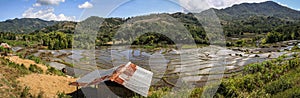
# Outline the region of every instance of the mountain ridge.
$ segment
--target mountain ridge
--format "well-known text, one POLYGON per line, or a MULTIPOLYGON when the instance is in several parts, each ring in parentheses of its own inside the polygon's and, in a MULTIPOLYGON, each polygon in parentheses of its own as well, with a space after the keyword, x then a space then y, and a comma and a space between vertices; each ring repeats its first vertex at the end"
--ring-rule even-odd
POLYGON ((37 30, 41 29, 45 27, 54 25, 55 24, 60 22, 56 21, 48 21, 37 18, 20 18, 22 19, 14 18, 16 19, 11 19, 1 22, 0 23, 0 32, 5 32, 22 33, 29 33, 34 31, 37 30))
MULTIPOLYGON (((267 2, 255 3, 248 3, 236 4, 230 7, 229 7, 222 9, 216 9, 212 8, 208 10, 213 9, 219 18, 223 21, 232 22, 237 21, 241 21, 250 19, 253 17, 260 17, 270 19, 267 17, 276 18, 283 21, 299 21, 300 19, 300 11, 295 10, 281 5, 275 2, 271 1, 265 1, 267 2)), ((37 32, 41 30, 46 30, 50 28, 54 30, 47 30, 49 31, 53 31, 57 30, 64 31, 69 31, 71 30, 65 30, 65 24, 70 24, 70 26, 74 27, 78 22, 70 22, 72 23, 65 21, 48 21, 36 18, 23 18, 19 19, 15 18, 17 19, 11 19, 1 22, 0 23, 0 32, 4 32, 23 33, 28 33, 37 32)), ((190 17, 192 16, 188 14, 183 14, 182 13, 183 17, 176 17, 179 18, 185 18, 185 16, 190 17)), ((103 17, 93 16, 92 16, 87 19, 96 18, 101 18, 103 17)), ((107 19, 121 19, 119 18, 104 18, 107 19)), ((179 13, 172 13, 174 14, 168 14, 172 16, 179 13)), ((70 31, 74 31, 73 27, 72 30, 70 31)), ((131 17, 134 18, 136 17, 131 17)))
MULTIPOLYGON (((261 16, 269 16, 283 19, 292 21, 300 19, 300 11, 295 10, 285 6, 283 6, 275 2, 271 1, 265 1, 267 2, 255 3, 247 3, 237 4, 227 8, 223 9, 217 9, 215 10, 218 15, 223 15, 230 16, 231 19, 226 19, 228 20, 241 19, 247 18, 249 16, 254 16, 252 15, 261 16)), ((222 18, 221 16, 220 18, 222 18)))

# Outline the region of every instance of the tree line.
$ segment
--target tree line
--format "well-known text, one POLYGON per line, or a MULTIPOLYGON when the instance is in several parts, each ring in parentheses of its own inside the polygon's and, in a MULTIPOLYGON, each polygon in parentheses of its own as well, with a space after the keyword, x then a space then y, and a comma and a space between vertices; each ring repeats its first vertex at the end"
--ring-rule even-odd
MULTIPOLYGON (((69 23, 71 22, 62 23, 52 26, 47 27, 41 30, 38 30, 33 33, 18 34, 11 32, 0 32, 0 42, 7 42, 13 40, 19 41, 23 41, 25 45, 31 42, 36 42, 44 46, 48 46, 48 49, 54 49, 52 50, 61 49, 72 48, 72 46, 90 48, 95 45, 97 46, 108 45, 107 42, 116 42, 129 44, 136 45, 152 45, 159 44, 163 45, 174 44, 175 42, 190 43, 188 39, 192 39, 197 44, 204 44, 209 45, 210 40, 201 24, 197 20, 197 18, 190 13, 186 14, 182 13, 175 13, 169 15, 183 24, 183 28, 185 28, 191 36, 182 32, 185 30, 177 29, 181 27, 175 23, 169 22, 167 18, 160 21, 150 23, 146 22, 140 22, 132 24, 126 24, 130 18, 126 19, 118 18, 108 18, 104 19, 99 29, 95 40, 91 40, 87 35, 74 35, 76 25, 81 23, 69 23), (83 42, 88 40, 89 44, 83 42), (154 32, 147 29, 154 29, 154 32), (136 38, 132 37, 134 36, 139 36, 136 38)), ((300 39, 300 22, 294 21, 288 21, 273 17, 267 16, 252 16, 247 18, 238 20, 227 21, 221 20, 226 38, 238 38, 246 33, 256 34, 253 36, 245 36, 247 38, 252 38, 252 43, 262 39, 262 43, 273 43, 281 41, 300 39), (255 35, 263 35, 259 37, 255 35)), ((249 41, 238 41, 234 44, 246 44, 244 43, 249 41)), ((134 17, 138 19, 148 18, 147 16, 139 17, 134 17)), ((243 46, 241 45, 234 45, 237 46, 243 46)))

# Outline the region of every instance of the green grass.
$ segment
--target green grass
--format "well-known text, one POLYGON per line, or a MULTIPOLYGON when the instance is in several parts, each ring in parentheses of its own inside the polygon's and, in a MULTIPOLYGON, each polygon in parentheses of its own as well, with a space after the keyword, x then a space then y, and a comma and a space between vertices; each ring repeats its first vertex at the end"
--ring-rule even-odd
POLYGON ((30 71, 34 73, 38 73, 42 74, 43 72, 43 70, 41 68, 34 64, 31 64, 29 68, 30 71))
MULTIPOLYGON (((20 65, 10 62, 6 59, 2 58, 0 58, 0 75, 1 73, 0 82, 1 86, 0 93, 0 97, 3 98, 20 98, 18 97, 25 98, 21 96, 30 95, 26 90, 24 91, 22 87, 18 85, 17 78, 31 73, 28 69, 23 66, 25 65, 20 65), (5 88, 2 88, 3 87, 5 88)), ((29 97, 24 97, 27 98, 29 97)))
MULTIPOLYGON (((18 77, 22 77, 29 74, 34 73, 43 73, 43 70, 35 65, 30 65, 29 69, 28 69, 22 64, 20 65, 3 58, 4 57, 0 57, 0 88, 0 98, 44 98, 44 94, 45 93, 41 92, 37 95, 33 95, 29 93, 30 88, 28 87, 26 87, 22 88, 21 86, 19 86, 17 79, 18 77), (7 88, 1 88, 2 87, 9 87, 7 88), (3 76, 5 77, 2 77, 3 76)), ((65 74, 60 71, 55 69, 55 68, 48 66, 47 74, 57 75, 62 76, 65 74)), ((58 98, 70 98, 70 97, 62 93, 56 95, 58 95, 58 98)))
POLYGON ((74 64, 69 63, 67 62, 56 60, 55 62, 63 64, 70 67, 74 67, 74 64))
POLYGON ((257 64, 251 64, 245 67, 242 75, 237 76, 233 78, 227 79, 226 79, 221 83, 220 88, 218 91, 217 95, 221 95, 223 97, 253 97, 254 95, 267 96, 271 95, 271 96, 284 92, 288 89, 292 88, 293 87, 297 87, 297 85, 294 81, 299 81, 300 77, 297 75, 300 75, 299 71, 296 70, 300 70, 300 59, 296 57, 297 58, 295 58, 291 60, 284 60, 284 58, 280 58, 273 60, 257 64))
POLYGON ((41 59, 42 58, 37 57, 33 55, 29 55, 27 58, 27 59, 35 61, 37 64, 42 64, 43 63, 41 59))
POLYGON ((49 66, 47 70, 47 74, 51 74, 61 76, 65 76, 65 74, 61 71, 49 66))
POLYGON ((39 42, 35 41, 28 41, 14 40, 3 40, 4 42, 12 46, 33 46, 39 44, 39 42))

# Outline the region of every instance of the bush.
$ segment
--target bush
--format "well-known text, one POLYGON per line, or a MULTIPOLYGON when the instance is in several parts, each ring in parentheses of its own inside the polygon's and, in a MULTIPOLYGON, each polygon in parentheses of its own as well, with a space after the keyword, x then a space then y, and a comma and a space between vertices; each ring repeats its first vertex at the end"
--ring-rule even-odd
MULTIPOLYGON (((295 58, 290 60, 286 60, 282 59, 285 57, 278 57, 280 58, 274 60, 268 61, 258 64, 252 64, 245 66, 243 72, 244 74, 236 76, 233 78, 227 79, 221 82, 220 87, 217 92, 218 97, 219 96, 230 97, 246 97, 253 96, 256 94, 260 94, 264 96, 270 96, 267 94, 275 94, 286 90, 292 87, 292 82, 291 82, 286 79, 281 79, 279 78, 292 69, 297 68, 298 68, 300 64, 300 60, 299 58, 295 58), (265 91, 263 92, 259 93, 261 92, 259 91, 265 91), (268 84, 265 86, 263 85, 268 84)), ((295 97, 298 93, 293 94, 295 97)))
POLYGON ((33 64, 35 65, 31 64, 29 68, 30 71, 36 73, 43 73, 43 70, 40 68, 36 66, 38 65, 33 64))
POLYGON ((73 96, 67 95, 63 92, 64 93, 58 92, 57 95, 58 98, 73 98, 71 97, 73 96))
POLYGON ((195 98, 200 98, 201 97, 203 92, 203 88, 195 88, 191 93, 190 97, 195 98))
POLYGON ((48 67, 47 72, 47 74, 52 74, 60 76, 64 76, 65 74, 63 72, 52 67, 48 67))
POLYGON ((33 97, 29 92, 30 88, 26 86, 23 90, 20 95, 20 98, 29 98, 33 97))
POLYGON ((299 51, 300 49, 298 46, 295 46, 290 50, 295 51, 299 51))
POLYGON ((281 92, 292 87, 291 83, 289 81, 282 79, 278 79, 280 80, 277 80, 266 85, 265 88, 266 92, 271 94, 275 94, 279 92, 281 92))
POLYGON ((27 58, 36 62, 36 63, 40 64, 42 60, 40 58, 33 55, 28 56, 27 58))
POLYGON ((298 87, 293 87, 295 88, 291 88, 287 90, 286 90, 283 92, 281 92, 271 97, 274 98, 299 98, 300 96, 300 88, 298 87))
POLYGON ((44 98, 44 92, 40 92, 37 96, 37 98, 44 98))

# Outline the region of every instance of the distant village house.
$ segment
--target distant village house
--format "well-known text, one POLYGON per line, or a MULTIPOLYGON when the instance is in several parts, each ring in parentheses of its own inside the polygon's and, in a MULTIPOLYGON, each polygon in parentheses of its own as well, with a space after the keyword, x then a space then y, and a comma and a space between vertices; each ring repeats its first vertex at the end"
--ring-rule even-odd
POLYGON ((6 49, 11 49, 11 47, 6 43, 1 43, 0 47, 2 47, 6 49))

